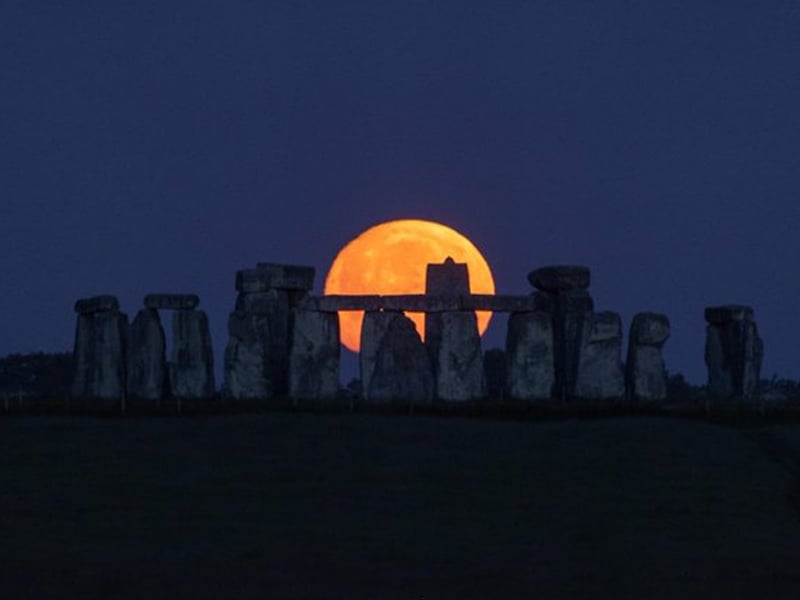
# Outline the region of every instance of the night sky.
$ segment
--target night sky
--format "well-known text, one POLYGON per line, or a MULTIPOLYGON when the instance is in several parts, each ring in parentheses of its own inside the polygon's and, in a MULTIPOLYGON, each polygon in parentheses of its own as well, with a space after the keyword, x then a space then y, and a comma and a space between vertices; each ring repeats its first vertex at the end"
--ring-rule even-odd
MULTIPOLYGON (((596 308, 621 312, 626 330, 635 311, 664 311, 673 323, 665 351, 668 369, 703 382, 704 306, 722 303, 752 304, 765 346, 763 375, 799 378, 800 279, 797 275, 800 171, 800 6, 795 2, 337 2, 35 2, 7 0, 0 7, 0 353, 72 350, 75 298, 101 293, 115 293, 132 318, 147 292, 197 292, 209 316, 219 364, 227 338, 226 319, 235 302, 234 272, 262 261, 315 265, 317 293, 340 246, 371 225, 397 218, 431 218, 463 232, 481 249, 494 270, 498 293, 530 293, 526 273, 543 264, 587 264, 592 270, 596 308)), ((503 345, 504 320, 494 322, 483 347, 503 345)))

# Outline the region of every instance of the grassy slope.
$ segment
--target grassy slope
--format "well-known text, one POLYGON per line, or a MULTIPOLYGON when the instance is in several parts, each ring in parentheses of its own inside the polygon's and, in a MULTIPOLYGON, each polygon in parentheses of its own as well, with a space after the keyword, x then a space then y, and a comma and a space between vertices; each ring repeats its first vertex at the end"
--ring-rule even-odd
MULTIPOLYGON (((34 597, 74 595, 86 598, 193 597, 406 598, 623 597, 800 597, 800 520, 785 498, 791 480, 784 466, 767 458, 749 432, 684 420, 638 419, 518 423, 452 419, 276 414, 176 419, 0 418, 0 597, 27 591, 34 597)), ((788 426, 779 435, 799 440, 800 427, 788 426)))

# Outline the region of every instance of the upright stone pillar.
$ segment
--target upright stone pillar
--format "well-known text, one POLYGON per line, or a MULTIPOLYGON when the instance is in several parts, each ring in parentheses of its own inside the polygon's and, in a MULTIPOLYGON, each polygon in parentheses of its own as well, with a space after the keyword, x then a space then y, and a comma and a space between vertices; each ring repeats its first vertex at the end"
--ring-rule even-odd
POLYGON ((758 334, 753 309, 747 306, 728 305, 705 308, 705 319, 708 323, 705 353, 705 361, 708 368, 708 390, 710 397, 717 399, 749 399, 757 394, 763 351, 763 344, 758 334))
POLYGON ((131 325, 130 332, 130 346, 128 359, 127 382, 127 393, 128 397, 142 400, 151 401, 156 405, 165 396, 168 388, 168 382, 166 362, 166 349, 165 334, 157 310, 153 308, 144 308, 138 312, 131 325))
POLYGON ((115 296, 106 295, 77 300, 74 311, 78 314, 74 350, 74 373, 71 392, 72 398, 90 400, 99 408, 120 408, 125 395, 127 347, 129 331, 127 316, 119 311, 119 303, 115 296))
POLYGON ((294 308, 313 286, 314 272, 313 267, 259 263, 255 269, 246 269, 237 272, 236 287, 238 294, 235 311, 229 317, 229 340, 225 353, 225 393, 233 398, 243 400, 254 400, 287 395, 289 391, 289 360, 292 337, 294 308))
MULTIPOLYGON (((445 402, 462 402, 485 398, 485 379, 482 354, 475 312, 454 311, 438 313, 426 313, 425 320, 426 345, 431 359, 434 376, 436 398, 445 402)), ((466 263, 456 263, 449 257, 441 264, 428 264, 426 278, 426 295, 443 296, 465 295, 470 293, 468 269, 466 263)))
POLYGON ((340 350, 338 313, 332 312, 324 312, 297 310, 294 317, 293 338, 290 359, 289 384, 289 395, 295 400, 331 400, 337 398, 339 387, 339 372, 340 350))
POLYGON ((433 377, 429 357, 412 321, 399 312, 366 311, 364 318, 362 328, 359 360, 363 395, 366 402, 372 404, 385 404, 396 402, 415 404, 429 404, 433 398, 433 377))
POLYGON ((615 400, 624 398, 625 386, 624 370, 621 358, 622 338, 622 325, 620 316, 612 312, 601 312, 585 315, 578 358, 578 370, 573 397, 586 400, 615 400))
POLYGON ((199 310, 178 310, 173 313, 172 323, 173 339, 172 359, 169 365, 169 374, 171 393, 175 398, 196 399, 206 399, 214 397, 215 389, 213 358, 213 351, 206 312, 199 310))
POLYGON ((542 311, 534 312, 516 312, 509 316, 506 343, 507 371, 507 381, 508 393, 513 400, 532 401, 547 400, 553 397, 553 389, 555 381, 552 315, 542 311))
POLYGON ((634 316, 631 327, 626 365, 626 395, 631 402, 663 402, 667 397, 667 376, 662 351, 664 345, 670 334, 670 324, 666 315, 653 313, 639 313, 634 316))
POLYGON ((532 286, 537 290, 534 294, 538 308, 550 314, 553 328, 554 377, 553 397, 560 400, 566 400, 575 396, 578 377, 580 351, 584 338, 586 323, 594 308, 594 303, 588 291, 590 280, 590 269, 582 266, 549 266, 537 269, 528 274, 528 279, 532 286))

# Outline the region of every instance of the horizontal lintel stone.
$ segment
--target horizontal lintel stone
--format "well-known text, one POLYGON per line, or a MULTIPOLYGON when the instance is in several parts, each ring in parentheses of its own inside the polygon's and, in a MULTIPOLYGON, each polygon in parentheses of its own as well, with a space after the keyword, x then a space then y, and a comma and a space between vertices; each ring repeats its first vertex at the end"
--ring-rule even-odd
POLYGON ((146 308, 154 309, 173 310, 191 310, 198 306, 200 301, 198 296, 194 294, 182 294, 159 293, 155 294, 147 294, 144 299, 144 304, 146 308))
POLYGON ((98 296, 90 297, 77 300, 74 306, 75 312, 79 314, 89 314, 99 312, 105 312, 119 309, 119 301, 114 295, 99 295, 98 296))
POLYGON ((724 306, 707 307, 704 312, 705 319, 708 323, 717 324, 722 324, 733 321, 752 321, 754 317, 754 312, 751 307, 742 305, 722 305, 724 306))
POLYGON ((278 289, 308 291, 312 289, 315 271, 314 267, 309 267, 290 265, 282 265, 270 263, 259 263, 255 269, 246 269, 238 271, 236 275, 236 291, 244 293, 259 293, 268 291, 272 289, 278 289))
POLYGON ((373 311, 381 310, 394 311, 425 312, 431 313, 442 312, 479 310, 497 312, 523 312, 536 310, 534 296, 520 296, 480 294, 451 296, 420 295, 340 295, 310 296, 303 299, 299 305, 300 309, 324 312, 349 311, 358 311, 362 310, 373 311))

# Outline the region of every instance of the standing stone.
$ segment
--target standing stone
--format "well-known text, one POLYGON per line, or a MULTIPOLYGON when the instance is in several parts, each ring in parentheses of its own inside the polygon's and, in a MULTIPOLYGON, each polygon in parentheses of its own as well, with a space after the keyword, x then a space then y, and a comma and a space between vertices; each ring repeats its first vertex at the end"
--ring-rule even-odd
POLYGON ((426 276, 426 295, 439 296, 449 296, 466 295, 470 294, 470 283, 467 263, 456 263, 451 257, 447 257, 444 262, 440 264, 434 263, 427 265, 426 276))
POLYGON ((708 323, 705 353, 705 361, 708 368, 708 391, 711 398, 726 399, 746 399, 756 396, 763 353, 763 344, 758 334, 752 307, 729 305, 705 308, 705 318, 708 323))
POLYGON ((629 400, 635 402, 661 402, 667 398, 667 375, 662 352, 663 347, 670 334, 670 323, 665 315, 653 313, 639 313, 634 316, 631 326, 626 367, 626 393, 629 400))
POLYGON ((236 288, 239 293, 236 302, 236 308, 229 318, 229 340, 225 353, 225 393, 232 398, 243 400, 255 400, 287 395, 289 391, 289 360, 292 336, 294 310, 313 286, 314 271, 312 267, 259 263, 256 268, 238 271, 236 277, 236 288))
POLYGON ((139 311, 131 324, 130 333, 130 344, 128 360, 127 383, 127 395, 132 398, 158 402, 163 398, 168 387, 166 361, 166 345, 164 331, 157 310, 150 308, 146 308, 139 311))
MULTIPOLYGON (((472 312, 458 312, 425 313, 426 344, 433 367, 436 397, 446 402, 461 402, 485 398, 485 377, 476 315, 472 312)), ((456 263, 449 257, 441 264, 428 264, 426 275, 426 295, 446 297, 470 294, 468 266, 464 263, 456 263)))
POLYGON ((284 290, 273 289, 265 292, 240 293, 236 303, 236 310, 229 317, 229 341, 225 355, 226 392, 233 398, 249 400, 269 398, 275 396, 285 396, 288 392, 288 369, 290 345, 291 309, 289 293, 284 290))
POLYGON ((426 341, 434 365, 435 389, 436 397, 445 402, 461 402, 477 400, 485 397, 485 380, 480 339, 477 326, 477 318, 474 312, 440 312, 436 331, 426 341))
POLYGON ((622 336, 622 323, 619 315, 612 312, 601 312, 588 315, 582 333, 582 341, 579 353, 578 374, 575 385, 574 396, 581 399, 594 400, 621 399, 624 395, 625 389, 624 367, 621 360, 622 336))
POLYGON ((528 276, 529 281, 538 290, 534 295, 537 308, 550 314, 553 328, 553 342, 555 382, 553 388, 553 396, 563 401, 575 396, 578 376, 580 351, 584 336, 584 331, 588 326, 587 322, 594 308, 594 303, 587 289, 590 282, 590 269, 582 266, 549 266, 534 270, 528 276))
POLYGON ((363 321, 361 338, 360 365, 363 396, 368 403, 385 404, 397 401, 415 404, 429 404, 433 397, 433 376, 427 352, 412 321, 399 312, 387 312, 367 311, 363 321))
POLYGON ((173 313, 172 321, 173 341, 172 361, 169 366, 169 376, 172 395, 177 398, 194 399, 202 399, 213 398, 215 391, 213 360, 213 353, 207 317, 204 311, 196 310, 178 310, 173 313))
POLYGON ((235 311, 230 314, 228 322, 229 340, 225 350, 224 363, 225 393, 230 397, 239 400, 252 400, 269 398, 275 395, 270 366, 270 318, 266 315, 246 313, 235 311))
POLYGON ((289 377, 289 392, 292 399, 325 400, 334 399, 338 396, 339 382, 339 368, 340 350, 338 314, 312 311, 298 310, 295 314, 292 346, 290 358, 289 377))
POLYGON ((510 314, 506 342, 507 370, 507 383, 510 397, 515 400, 546 400, 552 398, 555 381, 553 335, 552 319, 548 312, 520 312, 510 314))
POLYGON ((127 316, 118 311, 118 300, 112 296, 100 296, 79 300, 74 308, 78 314, 74 350, 74 373, 71 391, 72 398, 106 401, 96 406, 114 409, 119 406, 125 395, 127 346, 129 329, 127 316))

